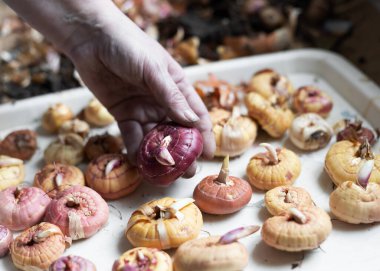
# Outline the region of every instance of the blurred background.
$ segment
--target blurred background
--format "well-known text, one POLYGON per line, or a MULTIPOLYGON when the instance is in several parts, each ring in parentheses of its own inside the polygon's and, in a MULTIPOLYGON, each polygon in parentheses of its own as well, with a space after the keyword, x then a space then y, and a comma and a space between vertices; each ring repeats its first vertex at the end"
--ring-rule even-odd
MULTIPOLYGON (((141 28, 152 37, 160 42, 182 66, 201 65, 209 62, 278 51, 300 48, 320 48, 336 52, 344 56, 376 82, 380 85, 380 0, 203 0, 114 0, 115 4, 141 28)), ((37 32, 29 27, 0 0, 0 103, 10 102, 42 94, 64 90, 80 86, 72 63, 37 32)))

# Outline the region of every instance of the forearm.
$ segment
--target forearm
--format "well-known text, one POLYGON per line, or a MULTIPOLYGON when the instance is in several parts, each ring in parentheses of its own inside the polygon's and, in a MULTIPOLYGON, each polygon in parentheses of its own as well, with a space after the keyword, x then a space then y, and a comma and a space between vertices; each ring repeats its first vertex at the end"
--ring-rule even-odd
POLYGON ((33 27, 43 34, 47 39, 53 43, 64 52, 67 53, 74 48, 94 37, 108 22, 120 16, 120 19, 125 20, 125 17, 110 0, 6 0, 4 1, 22 17, 33 27))

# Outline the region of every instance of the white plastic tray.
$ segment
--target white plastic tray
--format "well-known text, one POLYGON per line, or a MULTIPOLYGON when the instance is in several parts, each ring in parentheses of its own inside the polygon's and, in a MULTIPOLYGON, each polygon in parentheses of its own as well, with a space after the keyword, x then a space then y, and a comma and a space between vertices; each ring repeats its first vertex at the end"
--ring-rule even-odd
MULTIPOLYGON (((376 85, 344 59, 334 54, 318 50, 298 50, 246 58, 187 68, 186 73, 192 81, 206 78, 210 71, 218 76, 233 83, 238 83, 249 79, 254 72, 260 69, 269 67, 289 76, 295 87, 310 84, 319 86, 331 95, 334 101, 334 108, 327 121, 332 124, 344 117, 356 116, 365 117, 375 127, 380 127, 380 90, 376 85)), ((294 268, 304 270, 379 270, 380 262, 379 251, 380 229, 378 225, 350 225, 334 220, 332 233, 319 249, 303 253, 286 253, 270 248, 262 241, 259 233, 242 240, 249 252, 249 266, 245 270, 290 270, 294 268)), ((123 234, 131 213, 140 205, 152 199, 168 196, 175 197, 191 197, 195 186, 203 177, 219 172, 220 160, 199 162, 200 169, 196 176, 189 180, 180 179, 168 188, 158 188, 145 183, 133 194, 121 200, 109 202, 111 214, 107 226, 90 239, 75 242, 65 253, 83 256, 94 262, 100 271, 110 270, 115 259, 131 247, 123 234)), ((78 89, 44 96, 0 106, 0 138, 11 131, 22 128, 36 129, 39 133, 38 143, 39 148, 32 160, 26 164, 26 183, 32 184, 34 174, 38 168, 43 167, 42 152, 53 137, 44 135, 40 127, 40 117, 47 107, 57 102, 63 102, 69 105, 78 113, 92 97, 86 89, 78 89)), ((280 140, 274 141, 261 133, 253 147, 240 157, 231 161, 231 174, 244 178, 246 166, 251 156, 262 149, 256 146, 259 142, 268 141, 278 145, 283 145, 299 154, 302 162, 302 172, 294 185, 304 187, 310 192, 316 204, 329 212, 328 199, 333 184, 323 169, 325 155, 329 146, 319 151, 307 153, 297 150, 289 141, 286 136, 280 140)), ((249 205, 236 214, 221 216, 204 215, 204 230, 214 235, 223 233, 239 226, 254 224, 261 225, 269 215, 262 203, 264 193, 254 189, 254 194, 249 205)), ((16 270, 8 257, 0 260, 0 270, 16 270)), ((114 125, 107 130, 114 134, 118 133, 118 128, 114 125)), ((92 134, 102 133, 102 129, 92 130, 92 134)), ((374 149, 378 153, 378 146, 374 149)))

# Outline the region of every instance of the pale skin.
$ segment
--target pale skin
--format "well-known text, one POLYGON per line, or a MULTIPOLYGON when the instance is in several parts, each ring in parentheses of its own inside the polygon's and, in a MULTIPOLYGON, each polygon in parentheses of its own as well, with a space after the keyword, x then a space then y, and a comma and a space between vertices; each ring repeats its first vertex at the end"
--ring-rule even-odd
MULTIPOLYGON (((202 134, 204 141, 203 157, 212 158, 215 148, 212 126, 207 110, 192 86, 187 80, 181 67, 166 51, 159 43, 149 37, 142 31, 109 0, 5 0, 5 2, 30 24, 39 31, 60 50, 66 54, 74 63, 82 79, 89 88, 116 118, 127 148, 130 162, 135 163, 135 159, 138 148, 143 136, 159 122, 169 119, 184 125, 198 128, 202 134)), ((192 176, 195 172, 196 166, 194 163, 185 175, 192 176)))

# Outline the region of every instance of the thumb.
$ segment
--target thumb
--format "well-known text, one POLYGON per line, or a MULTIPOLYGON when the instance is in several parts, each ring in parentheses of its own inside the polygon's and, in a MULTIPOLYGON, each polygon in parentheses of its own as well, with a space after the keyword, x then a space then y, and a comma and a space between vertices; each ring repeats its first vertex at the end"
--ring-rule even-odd
POLYGON ((179 89, 177 85, 173 79, 167 71, 161 69, 161 72, 153 71, 154 72, 149 72, 145 79, 145 81, 151 92, 159 104, 165 108, 168 112, 168 117, 174 121, 184 125, 188 125, 192 126, 196 122, 200 120, 198 116, 194 112, 189 105, 185 97, 179 89))

